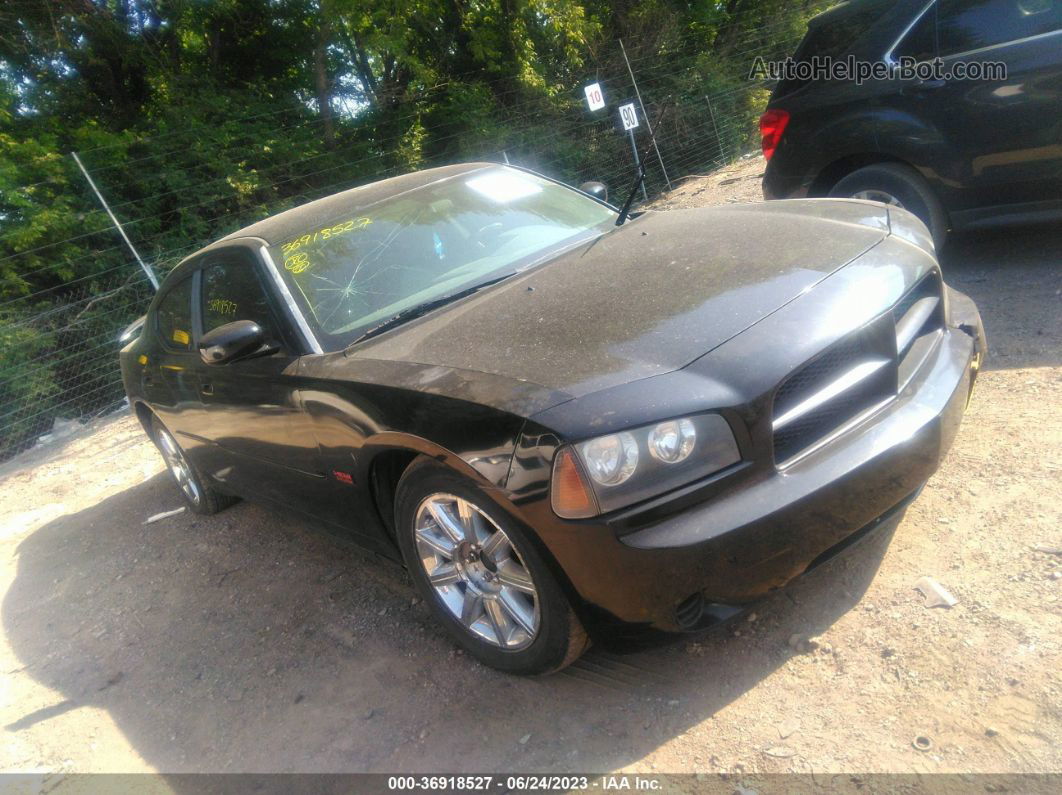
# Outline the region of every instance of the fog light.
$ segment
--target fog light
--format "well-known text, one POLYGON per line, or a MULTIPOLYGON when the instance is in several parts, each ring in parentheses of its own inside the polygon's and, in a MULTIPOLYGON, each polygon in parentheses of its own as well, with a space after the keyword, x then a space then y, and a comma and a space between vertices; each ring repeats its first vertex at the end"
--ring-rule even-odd
POLYGON ((693 423, 688 418, 662 423, 654 427, 648 436, 648 447, 651 455, 659 461, 670 464, 678 463, 688 458, 694 448, 696 440, 696 431, 693 423))

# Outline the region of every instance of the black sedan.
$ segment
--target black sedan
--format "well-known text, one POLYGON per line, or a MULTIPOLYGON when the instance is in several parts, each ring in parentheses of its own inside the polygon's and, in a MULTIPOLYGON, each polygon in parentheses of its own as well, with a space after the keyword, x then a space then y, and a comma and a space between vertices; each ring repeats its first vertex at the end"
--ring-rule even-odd
POLYGON ((957 431, 986 343, 977 309, 969 299, 945 286, 925 226, 908 212, 871 202, 824 200, 643 213, 629 219, 591 196, 529 172, 487 163, 423 171, 353 189, 277 215, 224 238, 188 258, 169 275, 153 301, 141 334, 121 351, 122 370, 130 401, 194 511, 214 513, 237 496, 270 501, 303 514, 405 563, 419 592, 457 642, 485 663, 510 672, 535 673, 558 669, 576 659, 593 637, 697 631, 723 621, 874 529, 895 521, 937 467, 957 431))

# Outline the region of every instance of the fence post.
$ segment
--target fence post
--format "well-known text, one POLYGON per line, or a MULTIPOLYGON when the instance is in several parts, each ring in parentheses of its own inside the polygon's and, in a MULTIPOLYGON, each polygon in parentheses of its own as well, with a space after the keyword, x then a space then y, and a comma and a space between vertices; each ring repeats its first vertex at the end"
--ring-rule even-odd
POLYGON ((724 149, 723 143, 716 120, 713 107, 709 97, 705 94, 705 99, 708 106, 711 121, 719 148, 722 165, 729 159, 729 155, 724 149))
POLYGON ((126 234, 122 226, 113 213, 76 152, 71 152, 71 155, 83 174, 96 196, 144 272, 157 292, 159 288, 159 282, 153 270, 142 259, 126 234))
POLYGON ((642 114, 646 121, 647 128, 663 174, 668 190, 672 190, 672 185, 663 162, 661 154, 657 144, 654 131, 647 113, 632 69, 628 58, 625 49, 622 39, 619 39, 622 54, 629 72, 636 95, 642 114))

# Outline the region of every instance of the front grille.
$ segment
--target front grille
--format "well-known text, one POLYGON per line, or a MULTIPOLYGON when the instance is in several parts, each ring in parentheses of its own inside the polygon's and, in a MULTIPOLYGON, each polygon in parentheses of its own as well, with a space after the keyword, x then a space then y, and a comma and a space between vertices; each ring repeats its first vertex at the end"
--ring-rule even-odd
POLYGON ((774 394, 773 425, 775 461, 784 464, 836 433, 863 415, 894 397, 925 358, 943 325, 940 276, 933 273, 924 278, 897 303, 890 312, 830 347, 789 376, 774 394))
POLYGON ((896 328, 896 341, 898 368, 898 381, 901 389, 908 383, 931 350, 932 346, 944 325, 944 311, 941 281, 935 272, 924 278, 897 303, 892 312, 896 328))

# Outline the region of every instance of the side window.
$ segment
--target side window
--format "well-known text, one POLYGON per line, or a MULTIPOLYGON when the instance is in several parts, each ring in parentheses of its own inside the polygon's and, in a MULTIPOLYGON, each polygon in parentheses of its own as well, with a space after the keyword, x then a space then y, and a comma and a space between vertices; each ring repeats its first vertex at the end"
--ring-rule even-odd
POLYGON ((938 21, 940 50, 942 56, 969 51, 1062 29, 1062 0, 940 0, 938 21))
POLYGON ((156 310, 156 325, 158 333, 167 348, 192 351, 192 277, 188 276, 168 291, 161 300, 156 310))
POLYGON ((267 338, 279 341, 280 337, 268 299, 253 265, 248 262, 235 260, 212 264, 203 269, 201 287, 203 333, 235 320, 251 320, 259 324, 265 332, 267 338))
MULTIPOLYGON (((849 51, 852 45, 868 31, 894 3, 894 0, 868 0, 858 5, 844 4, 810 27, 793 56, 796 63, 811 62, 816 58, 839 58, 849 51)), ((776 89, 776 96, 784 96, 806 85, 809 80, 783 80, 776 89)))
POLYGON ((838 58, 848 52, 852 45, 866 33, 894 4, 894 0, 869 0, 859 4, 852 4, 841 7, 809 29, 793 60, 806 61, 818 56, 838 58))
POLYGON ((928 61, 936 57, 938 49, 937 40, 937 10, 935 6, 925 11, 921 17, 898 45, 893 52, 893 58, 897 60, 904 57, 914 58, 918 62, 928 61))

